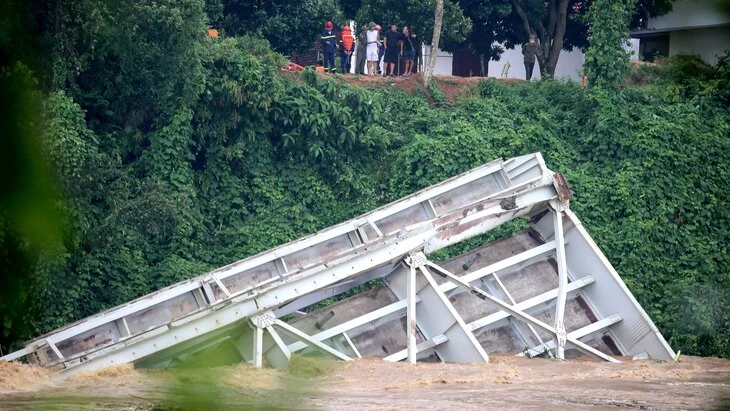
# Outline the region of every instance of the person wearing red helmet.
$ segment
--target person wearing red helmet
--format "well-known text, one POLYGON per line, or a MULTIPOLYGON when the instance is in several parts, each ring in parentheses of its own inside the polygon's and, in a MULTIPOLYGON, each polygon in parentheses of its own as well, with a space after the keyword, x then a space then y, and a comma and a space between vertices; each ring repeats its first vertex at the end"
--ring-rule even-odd
POLYGON ((336 42, 336 33, 333 31, 334 27, 332 21, 327 21, 325 24, 325 29, 321 35, 321 43, 323 55, 323 65, 326 72, 330 72, 336 74, 335 60, 336 42))

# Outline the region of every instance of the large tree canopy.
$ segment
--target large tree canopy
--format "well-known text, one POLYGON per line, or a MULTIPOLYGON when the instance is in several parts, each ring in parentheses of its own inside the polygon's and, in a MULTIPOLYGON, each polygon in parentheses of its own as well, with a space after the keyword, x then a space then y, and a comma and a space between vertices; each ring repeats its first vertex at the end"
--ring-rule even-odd
POLYGON ((256 0, 208 0, 207 9, 215 26, 223 28, 229 35, 240 35, 245 34, 258 35, 267 39, 275 50, 285 54, 295 51, 301 51, 309 49, 315 43, 317 34, 322 31, 325 21, 331 20, 338 24, 342 23, 343 15, 336 0, 276 0, 272 1, 256 0))
MULTIPOLYGON (((562 50, 570 50, 575 47, 585 50, 588 45, 588 30, 589 21, 587 14, 593 4, 593 0, 510 0, 514 14, 518 16, 522 27, 522 31, 525 41, 530 34, 535 34, 538 39, 541 51, 537 58, 543 77, 552 78, 554 74, 560 54, 562 50)), ((671 11, 671 0, 639 0, 635 2, 632 24, 636 28, 646 23, 647 17, 654 17, 671 11)))
MULTIPOLYGON (((357 22, 361 24, 367 24, 372 21, 379 23, 386 31, 391 23, 396 23, 399 27, 408 26, 425 44, 430 44, 433 36, 435 0, 407 0, 403 1, 393 0, 363 0, 357 15, 357 22)), ((471 30, 471 20, 465 16, 462 10, 457 3, 446 0, 444 6, 443 22, 439 47, 443 51, 453 51, 464 41, 471 30)))
POLYGON ((472 22, 472 30, 467 37, 463 45, 487 61, 492 60, 498 61, 505 48, 511 48, 520 43, 521 39, 518 23, 513 14, 511 5, 509 1, 473 0, 461 0, 457 4, 463 9, 464 13, 472 22))

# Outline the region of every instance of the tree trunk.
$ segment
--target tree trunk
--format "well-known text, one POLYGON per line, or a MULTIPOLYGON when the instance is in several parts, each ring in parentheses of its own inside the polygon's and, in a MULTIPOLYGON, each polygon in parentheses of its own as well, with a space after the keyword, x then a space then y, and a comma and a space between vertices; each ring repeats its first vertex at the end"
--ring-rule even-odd
POLYGON ((438 54, 442 23, 444 10, 444 0, 437 0, 435 12, 434 30, 431 45, 429 60, 423 74, 423 83, 427 88, 432 78, 438 54))
POLYGON ((552 38, 552 43, 549 55, 548 54, 545 70, 549 77, 550 78, 554 78, 556 68, 559 56, 562 50, 567 22, 567 9, 569 4, 569 0, 561 0, 558 7, 557 12, 558 14, 557 19, 554 25, 554 31, 550 34, 552 38))
POLYGON ((480 77, 487 77, 488 73, 488 64, 485 64, 485 60, 483 52, 479 54, 480 62, 480 77))
POLYGON ((550 0, 544 3, 547 9, 542 21, 536 21, 534 28, 531 24, 530 19, 521 4, 520 0, 511 0, 513 9, 522 22, 526 35, 535 34, 539 40, 539 45, 542 55, 537 57, 539 69, 543 79, 548 79, 554 77, 557 64, 562 48, 564 40, 567 22, 567 12, 570 0, 550 0))

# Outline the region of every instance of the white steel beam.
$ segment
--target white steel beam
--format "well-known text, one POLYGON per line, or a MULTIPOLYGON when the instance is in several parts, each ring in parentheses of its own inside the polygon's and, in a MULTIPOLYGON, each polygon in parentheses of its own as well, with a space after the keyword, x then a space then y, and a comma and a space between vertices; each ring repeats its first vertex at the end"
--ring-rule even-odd
POLYGON ((18 359, 30 354, 35 351, 35 347, 26 347, 22 349, 15 351, 2 357, 0 357, 0 361, 5 361, 10 362, 18 359))
MULTIPOLYGON (((407 300, 403 300, 388 305, 372 311, 356 318, 320 332, 311 336, 312 340, 323 341, 344 333, 358 327, 399 311, 405 309, 407 304, 407 300)), ((305 348, 307 345, 301 342, 295 342, 288 346, 290 351, 295 352, 305 348)), ((421 302, 417 296, 416 303, 421 302)))
POLYGON ((350 338, 348 334, 344 331, 342 334, 350 347, 356 355, 357 357, 361 359, 363 357, 362 356, 356 346, 350 338))
POLYGON ((222 291, 226 296, 226 297, 230 297, 232 293, 228 290, 217 276, 211 273, 211 277, 216 284, 222 291))
MULTIPOLYGON (((617 314, 611 316, 593 323, 571 332, 567 334, 567 336, 576 339, 581 338, 607 328, 617 323, 622 320, 621 316, 617 314)), ((555 341, 551 341, 539 346, 533 347, 526 352, 531 356, 534 356, 542 354, 542 350, 545 349, 549 350, 555 347, 555 341)), ((517 356, 524 356, 526 353, 521 353, 517 356)))
MULTIPOLYGON (((514 308, 522 311, 526 311, 541 304, 546 303, 556 298, 558 294, 558 289, 554 289, 521 302, 514 305, 514 308)), ((499 311, 476 320, 469 324, 470 329, 474 331, 497 322, 503 319, 510 317, 511 314, 505 311, 499 311)), ((595 282, 595 279, 591 276, 587 276, 570 283, 567 288, 567 292, 570 293, 577 291, 595 282)))
MULTIPOLYGON (((450 314, 456 322, 453 326, 443 332, 446 336, 451 335, 455 338, 451 332, 455 328, 457 333, 462 333, 484 362, 489 362, 489 357, 466 324, 461 315, 457 312, 455 308, 443 291, 441 291, 438 285, 427 268, 427 264, 418 267, 422 272, 424 276, 450 314)), ((464 351, 470 347, 462 343, 464 351)), ((421 255, 426 260, 422 253, 416 253, 421 255)))
MULTIPOLYGON (((460 277, 463 281, 470 283, 492 274, 549 253, 555 249, 555 241, 550 241, 505 259, 490 265, 464 275, 460 277)), ((440 286, 443 292, 448 292, 457 288, 458 286, 451 282, 445 282, 440 286)))
POLYGON ((56 346, 50 339, 46 339, 45 341, 46 343, 51 349, 53 351, 60 361, 62 361, 66 358, 63 355, 56 346))
MULTIPOLYGON (((498 275, 495 272, 492 276, 495 280, 502 291, 508 299, 511 305, 514 306, 518 303, 514 299, 511 294, 508 290, 504 285, 498 275)), ((537 332, 532 325, 528 323, 527 326, 530 331, 533 335, 539 341, 541 345, 544 345, 544 342, 541 337, 537 332)))
POLYGON ((258 326, 254 326, 254 336, 252 348, 253 348, 253 365, 257 368, 261 368, 263 365, 263 329, 258 326))
MULTIPOLYGON (((461 277, 464 281, 472 282, 489 275, 552 252, 555 248, 555 241, 550 241, 465 275, 461 277)), ((407 300, 402 300, 378 309, 332 328, 323 331, 312 336, 316 340, 323 341, 367 323, 406 308, 407 300)), ((556 298, 557 289, 554 293, 549 292, 518 304, 524 310, 556 298)), ((492 314, 500 318, 488 316, 469 324, 470 330, 475 330, 484 326, 508 317, 510 315, 503 312, 492 314)), ((586 277, 568 286, 571 292, 594 282, 591 277, 586 277)), ((446 282, 438 286, 442 292, 446 293, 459 287, 451 282, 446 282)), ((293 352, 306 348, 306 343, 296 342, 287 347, 293 352)), ((417 296, 416 303, 421 300, 417 296)))
POLYGON ((556 357, 561 360, 564 359, 564 352, 566 341, 566 332, 564 322, 565 309, 567 298, 567 286, 568 282, 566 257, 565 253, 563 223, 563 205, 556 201, 552 201, 551 204, 553 217, 556 246, 556 256, 558 272, 558 297, 556 301, 555 326, 555 336, 557 343, 556 357))
POLYGON ((32 347, 46 340, 56 343, 61 342, 69 338, 129 315, 144 310, 162 302, 164 302, 201 287, 200 282, 196 279, 180 283, 159 291, 150 296, 146 296, 100 313, 71 324, 40 337, 36 340, 29 343, 28 346, 32 347))
POLYGON ((407 340, 408 362, 412 364, 416 364, 417 344, 417 331, 416 302, 416 268, 413 266, 409 266, 409 269, 407 283, 407 317, 406 330, 407 340))
POLYGON ((306 334, 286 323, 280 320, 276 319, 275 324, 280 327, 285 331, 297 337, 303 341, 326 352, 331 354, 336 357, 346 361, 351 361, 352 359, 346 355, 314 339, 310 336, 306 334))
MULTIPOLYGON (((418 352, 423 352, 430 349, 434 348, 448 341, 448 337, 442 334, 440 334, 418 344, 417 349, 418 352)), ((398 362, 403 360, 407 358, 408 354, 407 349, 404 349, 383 358, 384 361, 394 362, 398 362)))
POLYGON ((277 347, 281 350, 283 354, 287 359, 291 359, 291 353, 286 345, 278 333, 273 326, 269 326, 265 328, 271 336, 275 343, 277 347))
MULTIPOLYGON (((480 298, 486 301, 489 301, 498 306, 503 310, 515 317, 555 335, 556 330, 550 326, 522 311, 516 309, 511 305, 504 302, 499 299, 494 297, 477 287, 463 281, 458 277, 446 270, 432 263, 428 263, 427 266, 432 268, 441 275, 448 278, 471 291, 480 298)), ((568 341, 581 351, 598 357, 610 362, 619 362, 619 361, 585 344, 574 338, 568 338, 568 341)))

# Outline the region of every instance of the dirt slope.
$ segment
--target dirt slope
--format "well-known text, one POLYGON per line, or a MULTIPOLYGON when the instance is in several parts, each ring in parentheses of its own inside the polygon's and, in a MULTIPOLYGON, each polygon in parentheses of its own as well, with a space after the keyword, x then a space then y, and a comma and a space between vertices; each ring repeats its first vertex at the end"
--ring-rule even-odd
MULTIPOLYGON (((349 74, 344 75, 340 75, 334 76, 338 81, 342 81, 352 85, 366 87, 392 87, 401 89, 411 94, 419 90, 428 96, 421 82, 422 80, 420 75, 416 75, 409 77, 385 77, 349 74)), ((481 77, 459 77, 455 76, 435 75, 434 82, 437 88, 443 93, 447 100, 454 101, 459 98, 474 95, 477 91, 477 86, 479 82, 485 79, 481 77)), ((295 79, 299 78, 301 72, 293 71, 282 71, 285 76, 295 79)), ((524 80, 512 78, 496 79, 511 84, 525 82, 524 80)), ((328 74, 320 73, 320 77, 326 78, 332 77, 328 74)))

